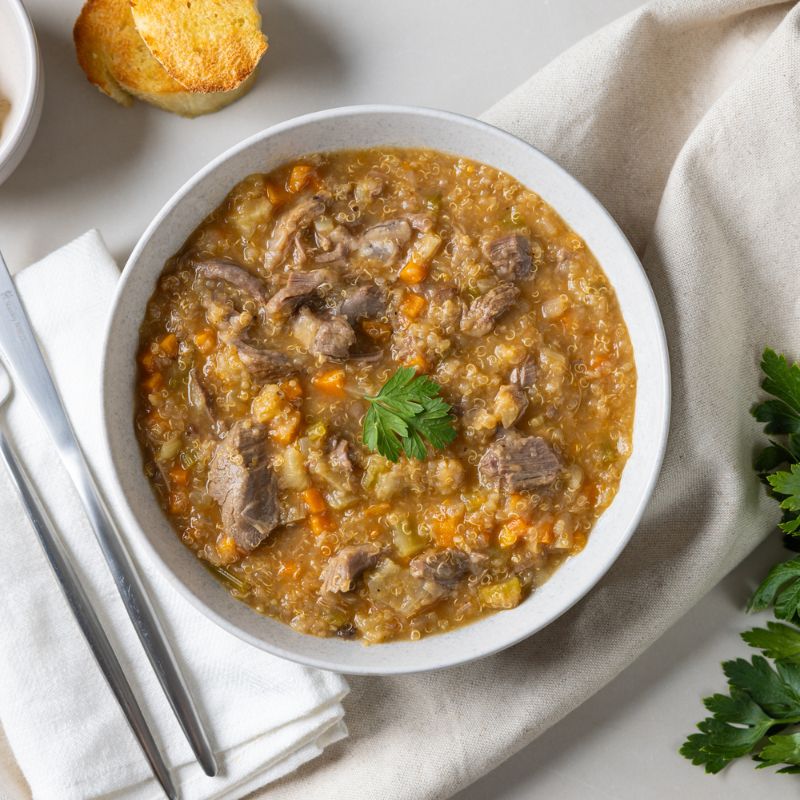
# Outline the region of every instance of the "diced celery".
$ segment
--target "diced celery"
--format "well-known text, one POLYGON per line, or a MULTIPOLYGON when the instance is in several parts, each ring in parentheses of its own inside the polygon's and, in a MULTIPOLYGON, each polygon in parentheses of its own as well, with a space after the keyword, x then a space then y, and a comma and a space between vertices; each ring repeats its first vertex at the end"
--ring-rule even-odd
POLYGON ((437 214, 440 210, 442 205, 442 199, 441 195, 437 194, 426 199, 425 202, 426 209, 437 214))
POLYGON ((177 456, 181 449, 182 443, 182 436, 179 435, 162 444, 157 456, 157 460, 161 462, 166 462, 171 460, 177 456))
POLYGON ((317 422, 308 429, 306 435, 311 441, 318 441, 325 437, 327 432, 327 428, 325 424, 321 422, 317 422))
POLYGON ((418 531, 420 530, 407 519, 392 527, 392 536, 395 549, 399 557, 404 558, 410 557, 418 553, 430 544, 430 540, 418 531))

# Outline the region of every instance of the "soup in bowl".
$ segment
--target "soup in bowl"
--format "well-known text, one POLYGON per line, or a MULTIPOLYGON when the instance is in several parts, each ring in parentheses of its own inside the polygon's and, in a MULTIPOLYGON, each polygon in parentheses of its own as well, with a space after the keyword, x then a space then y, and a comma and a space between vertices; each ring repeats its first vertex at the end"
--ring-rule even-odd
POLYGON ((561 613, 597 580, 632 532, 659 465, 668 416, 666 356, 658 313, 636 258, 612 221, 581 187, 534 149, 487 126, 451 115, 403 109, 352 109, 312 116, 266 133, 227 155, 171 203, 134 253, 124 279, 116 311, 116 336, 108 342, 106 375, 126 374, 124 403, 119 382, 106 383, 107 428, 123 496, 171 578, 210 614, 260 646, 303 661, 350 671, 409 671, 466 660, 514 642, 561 613), (634 323, 626 312, 626 293, 637 307, 634 323), (157 522, 157 531, 144 527, 143 510, 157 522), (656 361, 639 358, 645 341, 656 361), (615 271, 634 282, 623 286, 614 280, 615 271), (547 590, 566 575, 556 596, 547 590), (642 409, 642 385, 651 403, 642 409), (165 224, 173 213, 182 225, 165 224))

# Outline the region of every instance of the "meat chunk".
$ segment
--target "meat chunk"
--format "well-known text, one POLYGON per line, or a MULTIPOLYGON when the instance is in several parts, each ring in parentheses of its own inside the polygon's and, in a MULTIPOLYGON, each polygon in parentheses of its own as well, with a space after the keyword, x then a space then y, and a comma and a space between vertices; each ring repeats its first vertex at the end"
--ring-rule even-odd
POLYGON ((250 272, 242 266, 228 260, 210 260, 197 263, 196 268, 196 274, 202 278, 222 281, 251 296, 259 302, 266 302, 267 294, 267 287, 259 277, 250 272))
POLYGON ((356 336, 352 328, 345 318, 340 316, 327 317, 316 313, 307 308, 302 308, 294 320, 293 334, 306 348, 311 355, 340 360, 348 358, 350 347, 356 342, 356 336))
POLYGON ((510 382, 523 389, 528 389, 534 386, 536 378, 536 368, 534 359, 529 355, 523 363, 514 368, 511 373, 509 378, 510 382))
POLYGON ((213 426, 216 420, 211 409, 211 399, 200 379, 196 368, 189 371, 187 386, 187 395, 189 407, 191 409, 193 421, 197 424, 202 427, 209 425, 213 426))
POLYGON ((402 250, 410 241, 412 233, 410 224, 404 219, 394 219, 379 223, 365 230, 359 239, 358 250, 360 256, 367 259, 377 260, 388 264, 398 260, 402 250))
POLYGON ((387 606, 405 618, 413 616, 439 600, 447 594, 446 590, 436 582, 411 575, 408 569, 402 567, 387 557, 365 578, 369 593, 374 602, 387 606))
POLYGON ((286 254, 290 244, 297 233, 305 228, 318 216, 324 212, 325 204, 321 197, 314 196, 302 200, 283 214, 276 222, 267 246, 267 250, 264 261, 264 266, 269 270, 274 269, 286 254))
POLYGON ((313 343, 308 351, 313 355, 339 360, 348 358, 350 347, 356 342, 356 337, 352 328, 346 320, 340 317, 322 320, 313 343))
POLYGON ((289 273, 286 285, 272 296, 266 304, 266 312, 272 316, 287 316, 292 313, 301 305, 308 302, 316 295, 324 292, 324 287, 331 285, 336 278, 329 269, 316 269, 309 271, 296 271, 289 273))
POLYGON ((341 225, 339 225, 332 230, 329 236, 318 236, 318 238, 327 252, 316 256, 315 259, 318 263, 326 263, 342 266, 346 263, 346 259, 357 246, 357 237, 353 236, 348 229, 341 225))
POLYGON ((516 300, 520 292, 516 286, 508 281, 500 284, 474 300, 462 318, 461 323, 462 332, 472 337, 481 337, 490 333, 499 319, 509 310, 516 300))
POLYGON ((538 487, 549 485, 555 480, 561 469, 561 464, 550 446, 543 438, 533 436, 507 435, 493 443, 487 448, 478 465, 478 472, 481 483, 487 488, 499 490, 508 493, 533 490, 538 487))
POLYGON ((432 581, 446 589, 452 589, 469 574, 479 571, 481 562, 487 558, 479 554, 469 554, 457 548, 447 548, 442 550, 429 550, 413 558, 409 565, 411 575, 428 581, 432 581))
POLYGON ((532 268, 532 262, 530 240, 525 236, 518 234, 511 234, 494 240, 488 247, 488 257, 500 279, 512 281, 521 279, 530 275, 532 268))
POLYGON ((464 313, 464 302, 455 286, 437 286, 430 291, 428 306, 428 320, 434 324, 439 331, 446 335, 452 335, 459 330, 462 317, 464 313))
POLYGON ((361 206, 366 205, 372 200, 380 196, 384 188, 384 179, 380 172, 376 171, 371 171, 357 181, 354 188, 354 200, 361 206))
POLYGON ((351 456, 350 443, 345 439, 333 440, 331 451, 328 457, 332 467, 349 480, 352 476, 354 472, 354 464, 351 456))
POLYGON ((380 548, 374 544, 345 546, 329 559, 322 573, 321 593, 335 593, 348 592, 352 590, 357 579, 368 569, 374 567, 381 553, 380 548))
POLYGON ((239 359, 253 378, 259 382, 264 383, 272 382, 288 377, 297 372, 296 367, 287 356, 277 351, 261 348, 245 342, 240 339, 236 339, 231 342, 236 348, 239 359))
POLYGON ((240 549, 249 552, 260 545, 279 523, 278 484, 275 476, 267 461, 266 429, 244 420, 235 424, 217 446, 210 463, 207 488, 210 495, 220 506, 223 526, 240 549))
POLYGON ((512 383, 504 385, 499 388, 494 401, 494 414, 505 429, 511 428, 520 418, 528 407, 529 399, 526 391, 516 384, 512 383))
POLYGON ((382 316, 386 310, 386 299, 382 290, 376 284, 369 284, 351 288, 346 291, 337 312, 345 317, 351 325, 362 319, 367 319, 382 316))

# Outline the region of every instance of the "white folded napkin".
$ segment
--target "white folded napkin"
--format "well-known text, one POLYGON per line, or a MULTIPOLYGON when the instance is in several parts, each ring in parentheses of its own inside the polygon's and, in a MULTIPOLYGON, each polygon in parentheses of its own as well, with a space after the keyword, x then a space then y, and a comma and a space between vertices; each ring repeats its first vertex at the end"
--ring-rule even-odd
MULTIPOLYGON (((18 390, 5 414, 11 435, 90 588, 91 595, 146 712, 185 800, 240 797, 291 771, 323 751, 325 746, 346 736, 341 701, 349 689, 341 676, 296 665, 270 656, 223 632, 180 598, 143 557, 138 561, 177 651, 220 758, 223 775, 208 779, 197 765, 159 687, 121 603, 87 521, 53 447, 28 399, 18 390)), ((0 596, 0 722, 35 800, 83 800, 112 796, 121 800, 157 800, 161 793, 64 600, 4 471, 0 468, 0 506, 2 510, 0 596)), ((102 334, 118 272, 99 235, 93 230, 21 273, 16 282, 83 446, 101 481, 105 466, 100 443, 99 377, 102 334)))

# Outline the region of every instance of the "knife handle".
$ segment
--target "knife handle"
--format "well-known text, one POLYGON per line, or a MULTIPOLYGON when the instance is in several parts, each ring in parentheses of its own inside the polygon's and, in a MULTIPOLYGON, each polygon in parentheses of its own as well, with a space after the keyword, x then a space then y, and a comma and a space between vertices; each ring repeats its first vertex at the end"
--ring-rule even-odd
POLYGON ((122 710, 155 776, 169 799, 177 798, 177 793, 168 770, 123 670, 74 568, 70 557, 4 432, 0 429, 0 453, 30 521, 71 610, 107 682, 122 710))
POLYGON ((215 756, 167 638, 147 593, 86 461, 44 359, 5 262, 0 253, 0 349, 15 380, 22 386, 54 440, 62 460, 77 490, 125 607, 165 695, 194 753, 206 774, 212 776, 217 774, 218 768, 215 756))

